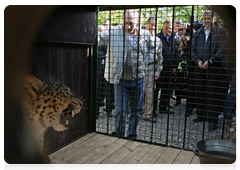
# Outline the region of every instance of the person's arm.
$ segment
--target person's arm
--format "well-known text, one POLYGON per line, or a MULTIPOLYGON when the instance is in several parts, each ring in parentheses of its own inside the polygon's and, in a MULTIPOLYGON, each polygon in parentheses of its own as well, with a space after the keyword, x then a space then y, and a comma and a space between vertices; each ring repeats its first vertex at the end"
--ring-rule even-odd
POLYGON ((160 38, 156 37, 156 41, 158 42, 158 46, 156 52, 157 53, 156 57, 157 55, 156 60, 156 65, 155 80, 156 80, 158 79, 163 68, 163 63, 162 65, 163 60, 162 51, 162 40, 161 42, 160 38))
POLYGON ((217 28, 216 27, 216 32, 217 40, 211 43, 216 43, 216 45, 212 47, 214 47, 216 48, 211 50, 213 50, 217 49, 216 50, 215 54, 212 55, 209 60, 205 61, 203 65, 203 69, 208 69, 213 64, 217 61, 221 61, 223 56, 225 45, 226 47, 227 38, 226 33, 223 29, 217 28))
POLYGON ((151 55, 150 52, 151 51, 146 49, 149 48, 151 44, 150 45, 151 41, 150 43, 151 37, 149 36, 151 36, 149 31, 147 30, 141 30, 140 34, 142 39, 143 39, 144 43, 145 51, 144 49, 145 53, 145 56, 143 62, 144 60, 145 65, 148 65, 149 64, 149 60, 150 56, 148 55, 151 55))
POLYGON ((178 66, 178 61, 176 47, 176 41, 177 40, 173 39, 173 46, 174 48, 172 50, 172 69, 174 75, 178 66))
POLYGON ((197 64, 199 68, 202 68, 203 64, 201 59, 199 57, 197 53, 196 46, 197 48, 197 37, 199 36, 196 32, 193 36, 192 41, 192 49, 191 54, 192 52, 191 56, 192 60, 197 64))
POLYGON ((148 63, 146 62, 148 62, 148 58, 147 53, 148 49, 147 51, 147 42, 145 38, 146 37, 144 37, 142 32, 140 32, 140 38, 142 39, 141 44, 142 44, 141 47, 142 45, 141 51, 142 49, 143 58, 143 62, 145 63, 145 67, 148 63))
POLYGON ((210 57, 210 59, 209 64, 213 64, 214 62, 222 60, 222 59, 224 52, 227 42, 227 36, 225 30, 221 29, 222 28, 217 28, 218 32, 217 30, 217 40, 214 42, 211 43, 217 43, 216 47, 216 51, 217 50, 215 54, 210 57))

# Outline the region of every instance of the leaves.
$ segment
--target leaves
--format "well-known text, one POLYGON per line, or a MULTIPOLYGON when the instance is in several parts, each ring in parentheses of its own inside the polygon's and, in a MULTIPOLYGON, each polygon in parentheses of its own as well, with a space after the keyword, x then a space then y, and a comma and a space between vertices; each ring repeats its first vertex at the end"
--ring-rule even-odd
MULTIPOLYGON (((166 6, 168 7, 150 8, 141 8, 141 22, 143 26, 146 26, 147 19, 150 17, 154 17, 156 16, 156 12, 158 9, 157 22, 157 32, 160 32, 162 25, 165 20, 169 20, 172 21, 173 13, 173 8, 174 10, 174 18, 180 18, 184 21, 182 22, 185 23, 189 25, 191 24, 190 17, 192 14, 192 6, 174 6, 176 7, 170 6, 166 6)), ((122 16, 124 12, 124 10, 111 10, 111 24, 112 26, 116 24, 117 23, 122 24, 122 16)), ((209 10, 209 6, 203 5, 197 5, 199 6, 194 6, 194 21, 198 20, 200 21, 204 12, 204 11, 209 10)), ((110 20, 110 11, 99 11, 98 18, 98 25, 102 25, 105 20, 110 20)), ((136 9, 137 12, 140 12, 140 8, 136 9)))
POLYGON ((98 18, 98 25, 102 25, 105 20, 109 20, 109 24, 110 22, 113 27, 116 23, 122 24, 122 15, 124 12, 124 10, 112 10, 111 13, 111 23, 110 20, 110 11, 99 11, 98 18))

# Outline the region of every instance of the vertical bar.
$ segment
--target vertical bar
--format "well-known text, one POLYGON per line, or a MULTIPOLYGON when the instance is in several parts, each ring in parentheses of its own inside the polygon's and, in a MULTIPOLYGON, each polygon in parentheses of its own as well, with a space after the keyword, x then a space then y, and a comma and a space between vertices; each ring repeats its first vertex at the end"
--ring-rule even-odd
MULTIPOLYGON (((171 71, 169 80, 168 93, 168 106, 170 103, 170 95, 171 87, 171 83, 172 73, 171 75, 172 71, 172 67, 173 51, 173 47, 174 49, 173 45, 173 41, 174 41, 173 37, 174 29, 174 24, 173 26, 174 22, 175 14, 174 16, 175 12, 175 6, 173 6, 173 13, 172 22, 172 26, 171 41, 171 54, 170 69, 171 67, 170 71, 171 71)), ((169 131, 169 110, 171 109, 168 109, 168 114, 167 118, 168 116, 167 123, 167 131, 166 144, 168 147, 168 137, 169 133, 168 135, 169 131)))
MULTIPOLYGON (((204 112, 203 127, 202 139, 204 139, 205 126, 206 114, 207 109, 206 106, 207 102, 206 97, 207 99, 208 86, 209 72, 209 68, 207 69, 206 84, 205 99, 204 112)), ((212 36, 212 25, 211 26, 210 34, 208 35, 211 35, 209 38, 210 38, 209 47, 208 61, 210 59, 211 49, 212 36)), ((213 19, 213 12, 212 10, 212 15, 211 19, 213 19)))
POLYGON ((231 50, 232 46, 231 37, 229 39, 229 52, 228 56, 229 54, 228 65, 227 76, 226 89, 227 89, 225 93, 225 97, 224 108, 224 113, 223 111, 224 115, 223 121, 222 136, 222 140, 224 139, 224 135, 225 121, 226 107, 227 99, 229 84, 231 83, 228 83, 229 75, 230 64, 229 62, 231 55, 231 50))
MULTIPOLYGON (((155 59, 156 61, 155 55, 156 57, 156 39, 157 41, 156 37, 157 23, 158 12, 158 8, 156 5, 156 9, 155 13, 156 11, 155 18, 155 31, 154 29, 155 33, 154 31, 155 35, 154 39, 155 37, 154 48, 154 64, 155 62, 156 63, 155 59)), ((153 122, 152 123, 151 140, 150 141, 152 144, 153 136, 153 122)), ((154 103, 154 92, 153 90, 152 99, 152 103, 154 103)), ((153 74, 155 80, 155 64, 154 65, 154 76, 153 74)), ((151 116, 153 117, 153 115, 151 116)), ((153 120, 152 118, 152 122, 153 120)))
MULTIPOLYGON (((190 80, 189 81, 190 77, 191 63, 190 59, 191 61, 191 58, 189 58, 188 66, 189 70, 189 72, 188 77, 189 75, 187 82, 187 94, 186 99, 187 97, 186 104, 185 118, 184 127, 184 135, 183 144, 183 148, 185 148, 185 143, 186 139, 185 141, 186 135, 186 128, 187 120, 188 104, 189 101, 188 98, 189 82, 190 80)), ((193 19, 191 20, 191 24, 190 39, 190 55, 191 57, 192 48, 193 28, 193 19)), ((194 5, 192 5, 192 19, 194 15, 194 5)))
MULTIPOLYGON (((136 81, 136 88, 135 92, 136 90, 135 99, 135 111, 134 115, 135 113, 134 117, 135 115, 134 125, 136 125, 136 120, 138 119, 137 116, 137 102, 138 98, 137 100, 138 88, 138 82, 137 84, 138 80, 138 70, 139 66, 138 68, 139 62, 139 47, 140 35, 141 27, 140 29, 141 25, 140 26, 141 22, 141 8, 140 6, 139 19, 139 23, 138 38, 138 42, 137 57, 137 66, 136 81)), ((135 128, 135 133, 136 135, 136 130, 137 126, 133 128, 135 128)), ((134 20, 136 20, 135 18, 135 14, 134 16, 134 20)), ((136 136, 135 134, 135 138, 136 140, 136 136)), ((131 113, 132 115, 132 110, 131 113)), ((144 85, 145 87, 145 84, 144 85)))
POLYGON ((97 85, 97 64, 98 42, 98 7, 96 10, 96 44, 92 46, 91 47, 91 79, 90 77, 91 82, 91 86, 90 97, 91 97, 90 104, 90 130, 91 132, 95 132, 96 130, 96 102, 97 88, 96 83, 97 85))
MULTIPOLYGON (((108 49, 109 53, 108 51, 109 57, 109 61, 108 76, 108 80, 110 80, 110 65, 111 61, 110 63, 111 58, 110 54, 111 50, 111 40, 110 42, 111 38, 111 7, 110 5, 109 18, 109 40, 108 47, 109 51, 108 49)), ((109 104, 108 105, 106 101, 106 106, 108 106, 107 109, 107 134, 109 134, 109 121, 110 105, 111 101, 110 100, 110 83, 108 83, 108 90, 107 88, 108 92, 108 96, 105 96, 109 98, 108 99, 109 104)))
POLYGON ((123 13, 124 17, 124 22, 123 26, 124 24, 123 35, 123 59, 122 68, 123 66, 122 75, 122 113, 120 115, 120 125, 121 123, 120 128, 120 134, 118 135, 123 136, 124 136, 125 133, 126 132, 123 132, 124 134, 122 134, 122 126, 123 122, 122 123, 123 117, 123 106, 124 108, 123 104, 124 92, 123 94, 124 88, 124 70, 125 72, 124 67, 124 65, 125 61, 124 63, 125 48, 125 28, 126 12, 126 6, 124 6, 124 15, 123 13))

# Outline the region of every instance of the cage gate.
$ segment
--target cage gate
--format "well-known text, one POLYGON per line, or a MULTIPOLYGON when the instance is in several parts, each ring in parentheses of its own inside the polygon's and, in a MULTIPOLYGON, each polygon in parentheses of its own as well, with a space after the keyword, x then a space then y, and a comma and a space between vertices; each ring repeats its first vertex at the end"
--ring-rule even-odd
POLYGON ((96 104, 92 108, 93 118, 96 118, 95 131, 101 133, 167 146, 185 149, 194 150, 196 142, 202 139, 222 139, 232 141, 236 141, 236 130, 234 130, 236 98, 236 66, 236 44, 231 34, 227 34, 227 28, 220 16, 211 6, 201 5, 203 6, 120 6, 100 7, 97 13, 98 43, 93 53, 95 58, 96 74, 93 81, 97 83, 93 95, 96 95, 96 104), (210 18, 217 18, 211 26, 209 36, 202 41, 200 32, 208 25, 202 15, 209 10, 213 11, 210 18), (208 65, 208 69, 199 69, 197 56, 203 56, 208 65), (214 51, 219 51, 216 55, 214 51), (212 58, 213 54, 217 57, 212 58))

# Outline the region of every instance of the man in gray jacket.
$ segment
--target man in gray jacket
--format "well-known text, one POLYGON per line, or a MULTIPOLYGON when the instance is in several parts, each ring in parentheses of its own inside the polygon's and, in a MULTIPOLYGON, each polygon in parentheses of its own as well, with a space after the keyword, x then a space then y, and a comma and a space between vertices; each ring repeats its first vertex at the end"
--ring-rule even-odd
POLYGON ((129 115, 127 137, 132 138, 136 138, 136 128, 139 121, 142 115, 143 109, 144 98, 145 82, 145 65, 144 60, 146 51, 146 47, 143 37, 142 39, 143 32, 139 32, 137 28, 140 18, 138 13, 135 10, 127 9, 122 17, 123 21, 123 26, 112 26, 109 31, 99 32, 99 45, 104 44, 108 44, 108 48, 106 58, 105 72, 104 76, 106 80, 110 83, 114 84, 115 92, 115 111, 114 116, 115 120, 115 130, 114 134, 121 136, 125 136, 125 117, 127 112, 126 108, 129 97, 130 103, 131 112, 129 115))
POLYGON ((163 59, 162 52, 162 44, 161 40, 157 37, 156 37, 154 33, 155 31, 155 19, 154 17, 150 17, 147 21, 146 25, 146 29, 144 34, 143 36, 145 40, 147 47, 147 52, 144 61, 146 65, 145 86, 145 102, 143 118, 144 120, 156 123, 156 119, 153 115, 153 106, 154 86, 154 82, 155 84, 154 78, 156 81, 159 77, 163 67, 162 63, 163 59))

